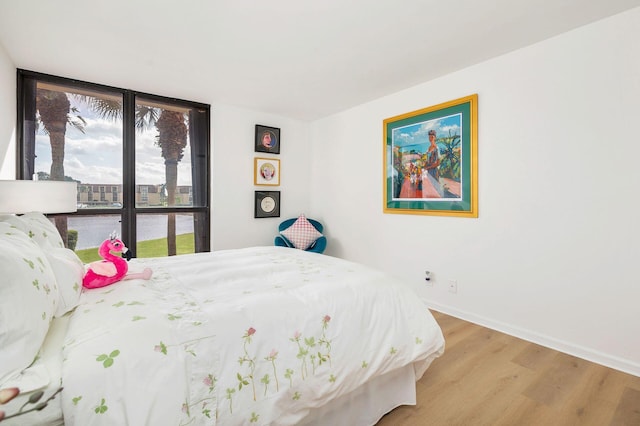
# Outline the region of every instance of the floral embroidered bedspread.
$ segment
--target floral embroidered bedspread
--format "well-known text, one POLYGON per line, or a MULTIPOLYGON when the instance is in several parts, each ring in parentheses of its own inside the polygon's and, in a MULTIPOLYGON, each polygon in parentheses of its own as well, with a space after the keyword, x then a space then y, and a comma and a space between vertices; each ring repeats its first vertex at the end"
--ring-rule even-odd
POLYGON ((63 350, 63 411, 66 425, 242 425, 297 424, 312 410, 357 388, 371 378, 413 363, 418 379, 434 357, 443 352, 444 342, 441 331, 426 307, 409 288, 377 270, 336 258, 282 247, 255 247, 157 259, 133 260, 130 266, 131 272, 149 265, 154 270, 153 279, 124 281, 105 288, 86 291, 71 318, 63 350))

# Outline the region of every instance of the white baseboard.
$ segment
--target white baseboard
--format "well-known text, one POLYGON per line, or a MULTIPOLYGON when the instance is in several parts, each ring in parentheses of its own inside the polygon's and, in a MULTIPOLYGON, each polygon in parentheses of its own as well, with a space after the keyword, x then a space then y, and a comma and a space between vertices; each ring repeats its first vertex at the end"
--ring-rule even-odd
POLYGON ((444 305, 427 300, 425 300, 429 308, 500 332, 534 343, 617 370, 639 377, 640 377, 640 364, 587 348, 558 340, 551 337, 528 330, 517 327, 485 317, 476 315, 472 313, 459 310, 450 306, 444 305))

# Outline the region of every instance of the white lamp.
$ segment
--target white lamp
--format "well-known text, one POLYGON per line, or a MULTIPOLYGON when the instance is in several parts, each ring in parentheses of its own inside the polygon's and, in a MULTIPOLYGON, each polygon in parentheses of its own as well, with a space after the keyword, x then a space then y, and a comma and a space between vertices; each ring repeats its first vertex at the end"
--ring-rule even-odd
POLYGON ((43 213, 65 213, 77 211, 77 183, 66 181, 0 180, 0 214, 7 213, 19 214, 36 211, 43 213))

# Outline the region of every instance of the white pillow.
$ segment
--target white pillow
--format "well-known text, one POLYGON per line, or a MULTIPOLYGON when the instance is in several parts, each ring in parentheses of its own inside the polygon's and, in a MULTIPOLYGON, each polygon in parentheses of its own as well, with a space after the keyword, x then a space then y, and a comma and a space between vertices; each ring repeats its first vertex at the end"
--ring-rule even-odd
POLYGON ((322 235, 306 218, 302 213, 295 222, 289 227, 281 232, 294 246, 294 247, 302 250, 306 250, 310 246, 322 235))
POLYGON ((0 289, 0 389, 5 380, 23 370, 32 363, 45 338, 53 315, 56 310, 59 296, 53 271, 43 251, 37 244, 21 231, 16 230, 7 223, 0 222, 0 271, 2 271, 2 282, 0 289))
POLYGON ((56 318, 63 315, 77 306, 82 288, 82 281, 85 271, 83 263, 73 251, 65 248, 57 229, 49 219, 40 212, 31 212, 20 216, 12 215, 0 215, 0 222, 5 222, 23 232, 40 245, 47 257, 55 275, 59 297, 58 307, 55 314, 56 318))
POLYGON ((33 239, 44 249, 51 247, 64 247, 63 241, 55 225, 43 214, 39 212, 29 212, 20 216, 12 215, 4 215, 0 216, 0 221, 7 222, 26 233, 29 237, 33 239))
POLYGON ((55 316, 59 317, 72 310, 78 305, 79 300, 82 290, 82 282, 85 271, 84 265, 73 250, 62 248, 52 248, 46 251, 46 255, 55 276, 60 296, 55 316))

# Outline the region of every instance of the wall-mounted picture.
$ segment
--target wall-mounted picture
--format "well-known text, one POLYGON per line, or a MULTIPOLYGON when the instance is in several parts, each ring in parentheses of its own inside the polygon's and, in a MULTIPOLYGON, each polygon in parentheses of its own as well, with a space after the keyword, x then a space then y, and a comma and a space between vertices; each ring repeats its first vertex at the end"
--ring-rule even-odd
POLYGON ((255 152, 262 152, 276 154, 280 154, 280 129, 278 128, 261 125, 255 125, 255 152))
POLYGON ((383 212, 388 213, 437 215, 468 217, 478 217, 478 201, 477 116, 477 93, 469 96, 383 120, 383 153, 384 159, 383 182, 383 212))
POLYGON ((280 191, 255 191, 255 197, 254 218, 280 217, 280 191))
POLYGON ((254 185, 269 185, 276 186, 280 185, 280 160, 269 158, 254 158, 254 185))

